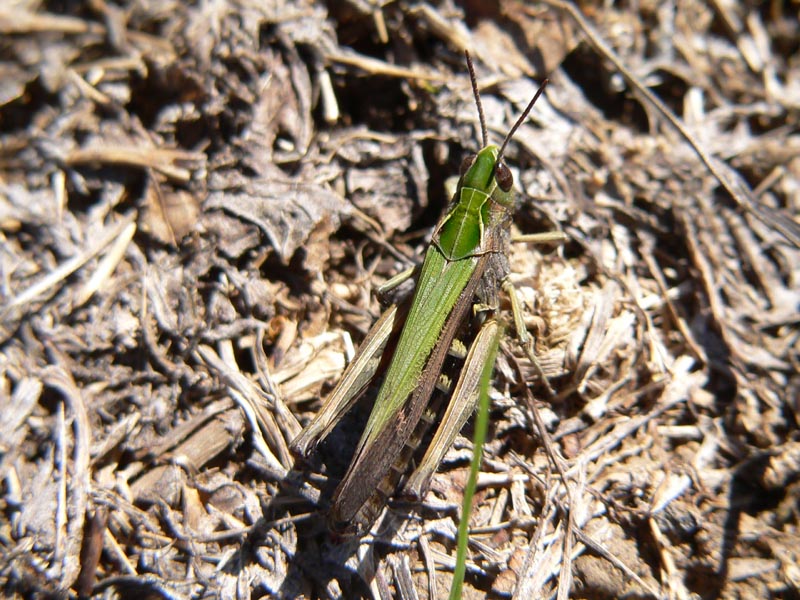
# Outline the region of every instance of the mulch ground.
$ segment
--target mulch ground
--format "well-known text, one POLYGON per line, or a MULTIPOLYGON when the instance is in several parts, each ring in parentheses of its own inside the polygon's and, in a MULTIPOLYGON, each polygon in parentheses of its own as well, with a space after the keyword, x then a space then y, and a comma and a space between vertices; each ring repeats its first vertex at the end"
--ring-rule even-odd
POLYGON ((370 406, 359 404, 308 463, 294 460, 288 445, 316 412, 381 309, 374 288, 419 260, 448 198, 444 184, 479 145, 479 128, 463 51, 473 54, 491 142, 499 143, 545 76, 551 84, 506 151, 518 188, 514 234, 563 231, 563 244, 513 244, 512 274, 539 365, 532 364, 510 335, 493 376, 491 424, 474 512, 465 598, 800 598, 800 547, 800 43, 797 5, 788 3, 659 3, 465 2, 131 1, 10 0, 0 6, 0 581, 5 597, 441 598, 450 588, 463 486, 471 457, 471 424, 457 440, 421 502, 396 497, 372 532, 361 540, 337 541, 326 531, 325 514, 370 406))

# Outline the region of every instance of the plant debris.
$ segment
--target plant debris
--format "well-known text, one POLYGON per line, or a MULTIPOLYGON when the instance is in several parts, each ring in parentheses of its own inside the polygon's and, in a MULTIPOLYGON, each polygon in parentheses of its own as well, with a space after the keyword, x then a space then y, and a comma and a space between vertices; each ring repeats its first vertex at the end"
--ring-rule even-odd
POLYGON ((471 450, 469 426, 448 454, 423 502, 395 500, 367 538, 338 544, 324 529, 324 510, 356 439, 358 414, 336 432, 312 465, 297 465, 287 446, 314 412, 380 310, 373 289, 417 260, 446 201, 445 182, 480 141, 463 50, 473 54, 492 140, 503 134, 545 76, 552 82, 506 152, 518 189, 517 234, 563 231, 569 240, 561 246, 515 245, 510 261, 540 365, 531 365, 511 337, 494 375, 492 424, 473 515, 465 598, 784 598, 797 596, 800 513, 800 74, 797 12, 781 3, 571 4, 560 0, 420 3, 364 1, 68 2, 9 1, 0 6, 0 411, 0 553, 0 585, 6 597, 103 596, 326 598, 445 598, 454 565, 454 539, 471 450))

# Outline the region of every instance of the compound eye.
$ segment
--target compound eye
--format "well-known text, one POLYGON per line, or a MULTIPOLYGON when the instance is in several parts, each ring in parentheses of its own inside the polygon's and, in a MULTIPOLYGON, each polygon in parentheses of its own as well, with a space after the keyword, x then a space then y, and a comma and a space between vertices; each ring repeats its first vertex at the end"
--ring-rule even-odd
POLYGON ((460 176, 465 175, 468 170, 472 165, 477 158, 477 154, 470 154, 463 159, 460 168, 460 176))
POLYGON ((496 166, 495 173, 495 178, 499 187, 500 187, 503 192, 509 192, 513 186, 513 175, 507 166, 501 162, 496 166))

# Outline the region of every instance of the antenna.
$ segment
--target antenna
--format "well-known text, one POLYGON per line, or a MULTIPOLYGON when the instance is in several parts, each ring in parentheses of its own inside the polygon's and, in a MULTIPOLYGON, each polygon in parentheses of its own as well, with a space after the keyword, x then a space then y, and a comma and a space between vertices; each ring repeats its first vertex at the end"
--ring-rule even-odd
POLYGON ((502 158, 505 149, 508 143, 516 131, 529 114, 533 106, 542 93, 549 82, 549 80, 545 79, 527 106, 506 136, 501 147, 496 160, 496 164, 499 164, 502 158))
POLYGON ((468 50, 465 49, 465 55, 470 77, 471 84, 478 111, 481 129, 482 139, 482 147, 485 148, 488 144, 488 137, 486 124, 476 78, 474 67, 468 50))

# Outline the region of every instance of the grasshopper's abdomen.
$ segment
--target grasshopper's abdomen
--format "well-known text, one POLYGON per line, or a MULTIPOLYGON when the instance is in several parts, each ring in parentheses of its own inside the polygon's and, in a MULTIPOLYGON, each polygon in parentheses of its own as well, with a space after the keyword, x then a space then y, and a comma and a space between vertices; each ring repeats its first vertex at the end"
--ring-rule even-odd
POLYGON ((339 531, 340 534, 354 534, 360 536, 365 534, 372 526, 378 518, 391 497, 395 495, 400 486, 401 480, 409 471, 409 466, 422 443, 431 426, 436 420, 442 408, 443 393, 436 393, 435 398, 423 413, 414 430, 397 458, 379 484, 354 517, 353 522, 347 525, 347 530, 339 531))

